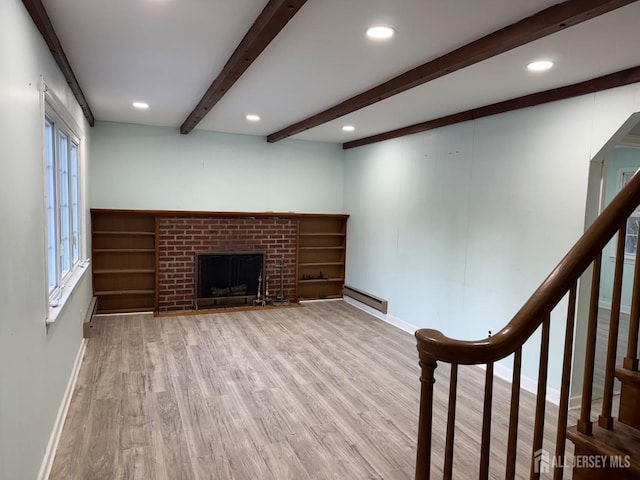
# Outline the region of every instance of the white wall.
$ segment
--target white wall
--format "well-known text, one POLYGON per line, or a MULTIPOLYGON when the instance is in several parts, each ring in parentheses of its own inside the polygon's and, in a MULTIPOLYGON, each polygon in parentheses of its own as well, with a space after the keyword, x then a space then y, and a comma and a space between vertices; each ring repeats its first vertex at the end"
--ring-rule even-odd
POLYGON ((218 133, 195 130, 188 135, 181 135, 177 128, 152 127, 118 123, 98 122, 92 134, 92 174, 91 178, 92 208, 101 208, 219 211, 290 211, 316 213, 341 213, 343 201, 343 154, 340 145, 290 140, 269 145, 263 137, 218 133))
MULTIPOLYGON (((488 330, 497 331, 505 325, 583 232, 590 159, 636 109, 640 109, 640 87, 635 85, 460 124, 346 151, 344 212, 351 214, 349 222, 346 283, 388 300, 390 314, 417 326, 437 329, 452 337, 472 340, 486 337, 488 330)), ((563 337, 558 334, 559 322, 554 322, 551 341, 551 366, 549 385, 557 389, 559 385, 563 337)), ((523 374, 537 378, 538 350, 531 347, 524 352, 523 374)))
POLYGON ((3 0, 0 4, 0 116, 2 123, 0 130, 0 252, 0 412, 0 479, 31 480, 36 478, 75 359, 82 342, 82 323, 91 293, 90 280, 85 276, 53 327, 46 329, 44 219, 42 136, 42 119, 38 88, 39 76, 43 75, 50 88, 69 108, 78 124, 88 130, 79 108, 22 3, 18 0, 3 0))

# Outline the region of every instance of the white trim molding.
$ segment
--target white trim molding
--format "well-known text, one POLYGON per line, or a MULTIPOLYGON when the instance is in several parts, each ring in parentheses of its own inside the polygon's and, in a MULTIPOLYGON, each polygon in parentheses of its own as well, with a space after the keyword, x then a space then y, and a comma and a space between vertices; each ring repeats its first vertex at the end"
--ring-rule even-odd
POLYGON ((629 133, 620 141, 617 147, 619 146, 626 147, 636 147, 636 148, 640 147, 640 135, 637 135, 629 133))
MULTIPOLYGON (((359 308, 375 317, 380 319, 406 332, 413 334, 419 327, 405 321, 389 314, 384 314, 360 302, 349 297, 345 297, 344 301, 359 308)), ((499 363, 494 363, 494 375, 499 378, 511 384, 513 372, 510 368, 504 366, 499 363)), ((520 382, 521 388, 535 395, 537 392, 537 381, 522 374, 520 382)), ((560 391, 551 387, 547 386, 546 401, 559 406, 560 396, 560 391)), ((474 365, 482 370, 486 370, 486 366, 482 365, 474 365)))
MULTIPOLYGON (((599 308, 602 309, 610 311, 611 309, 611 302, 607 300, 600 299, 599 302, 599 308)), ((625 315, 630 315, 630 306, 625 305, 621 305, 620 308, 620 313, 627 314, 625 315)))
POLYGON ((73 367, 56 418, 39 471, 37 478, 39 480, 47 480, 50 474, 53 463, 60 438, 71 401, 86 348, 87 340, 83 339, 77 353, 73 367))
POLYGON ((419 327, 412 324, 390 314, 389 313, 385 314, 359 301, 347 296, 343 298, 345 302, 358 308, 373 316, 402 330, 413 335, 419 327))
MULTIPOLYGON (((513 370, 499 363, 494 363, 494 375, 511 384, 513 375, 513 370)), ((520 380, 521 388, 535 395, 537 394, 538 383, 536 380, 524 375, 521 375, 520 380)), ((546 392, 546 401, 558 406, 560 401, 560 391, 547 385, 546 392)), ((485 368, 484 366, 480 366, 480 368, 485 368)))

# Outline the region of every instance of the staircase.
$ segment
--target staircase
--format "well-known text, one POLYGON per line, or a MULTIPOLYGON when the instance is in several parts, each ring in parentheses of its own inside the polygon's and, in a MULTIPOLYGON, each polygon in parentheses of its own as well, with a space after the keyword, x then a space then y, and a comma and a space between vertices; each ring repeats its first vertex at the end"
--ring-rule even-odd
POLYGON ((596 468, 589 465, 579 468, 574 468, 574 479, 623 479, 640 479, 640 444, 640 374, 637 370, 627 369, 621 366, 616 368, 615 376, 621 383, 619 413, 617 421, 610 417, 600 417, 597 426, 589 425, 582 422, 568 430, 566 437, 575 444, 575 455, 587 456, 604 455, 603 463, 596 468))
POLYGON ((640 377, 638 357, 638 340, 640 325, 640 247, 636 253, 628 333, 620 331, 620 321, 627 219, 640 204, 640 175, 636 174, 614 199, 506 326, 493 336, 477 341, 465 341, 448 338, 437 330, 421 329, 416 332, 421 371, 421 395, 416 470, 416 480, 429 480, 433 470, 442 470, 444 479, 453 478, 455 466, 469 461, 464 455, 456 455, 455 449, 457 381, 459 365, 479 365, 486 369, 484 392, 479 391, 477 398, 482 398, 482 426, 477 447, 480 453, 477 479, 495 478, 496 464, 490 469, 491 459, 504 458, 502 479, 526 478, 516 467, 518 451, 518 424, 520 412, 520 379, 523 347, 535 331, 540 329, 539 363, 533 432, 532 437, 524 440, 531 447, 526 461, 530 466, 526 476, 532 478, 611 480, 640 479, 640 377), (594 402, 594 380, 602 256, 604 247, 613 239, 617 239, 611 309, 608 325, 602 399, 594 402), (560 315, 565 318, 563 359, 559 406, 552 449, 545 440, 545 417, 550 329, 552 319, 557 322, 560 315), (586 326, 586 348, 575 353, 585 357, 580 412, 576 424, 569 426, 569 387, 574 358, 574 338, 577 323, 586 326), (493 374, 495 362, 513 355, 513 371, 509 412, 502 418, 492 417, 493 374), (439 363, 450 364, 449 399, 446 408, 446 434, 444 439, 432 437, 434 410, 433 394, 435 379, 434 372, 439 363), (507 451, 497 452, 491 450, 491 430, 496 421, 508 424, 507 451), (588 296, 589 311, 584 318, 577 319, 578 289, 581 296, 588 296), (627 337, 627 352, 621 364, 616 365, 619 333, 627 337), (444 442, 444 458, 436 459, 431 456, 433 442, 444 442), (566 313, 557 311, 562 299, 568 300, 566 313), (574 445, 574 455, 567 455, 567 440, 574 445), (614 395, 614 384, 620 382, 620 395, 614 395), (618 409, 617 419, 614 413, 614 401, 618 409))

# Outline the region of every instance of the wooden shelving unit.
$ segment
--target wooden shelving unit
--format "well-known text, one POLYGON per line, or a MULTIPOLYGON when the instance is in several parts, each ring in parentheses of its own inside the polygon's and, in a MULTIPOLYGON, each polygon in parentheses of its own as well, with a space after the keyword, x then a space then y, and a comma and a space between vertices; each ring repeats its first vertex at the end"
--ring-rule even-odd
MULTIPOLYGON (((97 313, 116 313, 150 311, 159 311, 158 282, 157 218, 177 212, 113 210, 92 209, 91 213, 93 290, 97 298, 97 313)), ((287 216, 298 220, 296 276, 296 296, 297 300, 336 298, 341 298, 345 275, 346 227, 348 215, 330 214, 293 214, 287 216)), ((190 216, 199 215, 206 217, 224 216, 239 217, 247 216, 272 217, 272 213, 202 212, 188 212, 190 216)))
POLYGON ((348 216, 344 215, 323 215, 299 218, 298 227, 298 260, 296 277, 297 281, 297 295, 299 300, 312 299, 335 298, 342 297, 342 290, 344 283, 346 243, 346 224, 348 216))
POLYGON ((156 235, 155 216, 146 214, 92 211, 92 253, 94 294, 98 299, 97 313, 148 311, 154 310, 156 303, 156 254, 155 241, 156 235))

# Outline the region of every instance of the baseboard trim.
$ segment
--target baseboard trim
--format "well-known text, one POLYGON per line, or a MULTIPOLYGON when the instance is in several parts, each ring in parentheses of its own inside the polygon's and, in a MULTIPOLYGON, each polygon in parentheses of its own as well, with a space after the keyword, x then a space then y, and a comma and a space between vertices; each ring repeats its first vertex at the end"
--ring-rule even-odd
MULTIPOLYGON (((606 300, 599 300, 599 308, 611 311, 611 302, 606 300)), ((620 309, 620 313, 627 314, 625 315, 630 315, 630 306, 621 305, 620 309)))
POLYGON ((54 425, 37 478, 39 480, 47 480, 50 474, 53 462, 68 411, 71 401, 87 344, 87 340, 83 338, 79 349, 77 353, 67 386, 58 411, 54 425))
MULTIPOLYGON (((359 308, 372 315, 408 333, 413 334, 419 327, 389 314, 384 314, 354 299, 345 296, 344 301, 359 308)), ((499 378, 506 381, 510 384, 512 383, 513 370, 498 363, 494 363, 494 375, 499 378)), ((520 380, 521 384, 521 388, 535 395, 537 392, 537 381, 526 376, 522 375, 520 380)), ((559 406, 560 396, 560 391, 551 387, 547 386, 546 401, 559 406)), ((477 365, 478 368, 485 370, 487 368, 482 365, 477 365)))
POLYGON ((581 406, 582 399, 582 395, 577 395, 575 396, 570 396, 569 401, 569 409, 571 409, 580 408, 581 406))
POLYGON ((388 313, 385 314, 351 297, 345 296, 343 299, 345 302, 358 308, 381 320, 394 326, 404 331, 413 335, 418 328, 418 327, 388 313))
MULTIPOLYGON (((499 378, 511 384, 513 377, 513 371, 512 369, 498 363, 494 363, 494 375, 499 378)), ((522 389, 533 394, 537 394, 538 382, 530 377, 521 374, 520 381, 520 385, 522 389)), ((558 406, 560 402, 560 391, 556 389, 552 388, 547 385, 546 392, 546 401, 558 406)), ((484 365, 479 367, 484 369, 484 365)))

